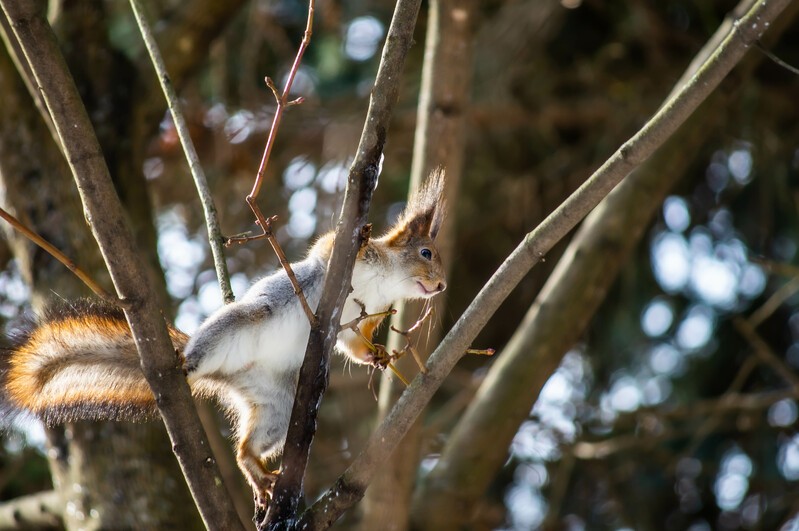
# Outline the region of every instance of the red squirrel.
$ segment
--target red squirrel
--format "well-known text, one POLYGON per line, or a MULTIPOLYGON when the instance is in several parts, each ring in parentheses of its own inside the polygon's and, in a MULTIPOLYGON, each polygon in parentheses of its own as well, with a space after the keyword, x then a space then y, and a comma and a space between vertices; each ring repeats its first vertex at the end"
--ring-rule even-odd
MULTIPOLYGON (((237 446, 236 461, 256 494, 265 500, 277 475, 266 468, 266 460, 279 456, 284 445, 296 387, 310 329, 310 325, 284 269, 280 270, 254 283, 242 298, 215 311, 191 337, 170 326, 170 335, 175 349, 182 354, 190 388, 195 396, 216 399, 231 417, 237 446)), ((11 351, 3 386, 7 401, 14 409, 30 412, 50 424, 80 419, 133 420, 155 414, 155 400, 141 370, 138 354, 122 311, 107 304, 85 301, 67 305, 42 317, 11 351)), ((431 297, 445 290, 444 270, 434 242, 443 218, 444 171, 435 171, 411 199, 396 223, 381 237, 368 241, 358 253, 352 276, 352 291, 345 303, 339 322, 348 323, 361 314, 361 302, 370 314, 387 311, 395 301, 431 297)), ((303 260, 290 265, 312 309, 318 306, 335 235, 331 232, 319 238, 303 260)), ((344 329, 338 334, 337 350, 359 364, 374 363, 371 347, 351 329, 344 329)), ((370 340, 384 317, 372 317, 357 324, 364 337, 370 340)))

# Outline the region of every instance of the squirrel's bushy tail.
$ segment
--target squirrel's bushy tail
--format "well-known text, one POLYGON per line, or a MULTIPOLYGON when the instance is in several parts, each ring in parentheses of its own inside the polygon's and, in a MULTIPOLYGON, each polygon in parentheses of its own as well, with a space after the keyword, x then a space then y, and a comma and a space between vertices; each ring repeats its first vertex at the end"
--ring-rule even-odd
MULTIPOLYGON (((12 407, 30 412, 50 424, 82 419, 136 419, 154 414, 156 409, 153 395, 143 375, 132 336, 122 310, 98 301, 82 300, 57 305, 50 309, 16 340, 5 365, 3 383, 5 398, 12 407)), ((185 334, 170 328, 170 335, 175 346, 181 351, 188 338, 185 334)))

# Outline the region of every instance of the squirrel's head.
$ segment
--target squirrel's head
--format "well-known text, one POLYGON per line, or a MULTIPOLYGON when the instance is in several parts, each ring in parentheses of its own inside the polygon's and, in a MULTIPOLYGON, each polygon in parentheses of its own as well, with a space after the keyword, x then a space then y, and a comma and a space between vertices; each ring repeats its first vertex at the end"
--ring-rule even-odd
POLYGON ((396 268, 403 272, 402 289, 405 298, 429 298, 443 291, 446 287, 444 270, 435 240, 441 226, 445 214, 444 195, 444 172, 442 168, 438 168, 430 175, 425 183, 413 194, 404 210, 392 228, 374 243, 384 247, 394 259, 396 268))

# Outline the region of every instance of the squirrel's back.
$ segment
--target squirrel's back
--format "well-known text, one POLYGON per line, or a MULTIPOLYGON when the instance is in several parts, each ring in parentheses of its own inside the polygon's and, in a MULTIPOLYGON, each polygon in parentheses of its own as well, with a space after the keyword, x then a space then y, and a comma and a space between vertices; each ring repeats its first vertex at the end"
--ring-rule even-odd
MULTIPOLYGON (((6 366, 3 384, 6 399, 14 409, 30 412, 49 423, 57 423, 80 419, 135 419, 155 414, 155 402, 151 391, 143 376, 136 348, 122 309, 98 301, 80 300, 58 303, 50 308, 16 339, 4 364, 6 366)), ((188 336, 170 327, 170 335, 176 348, 182 350, 188 336)))

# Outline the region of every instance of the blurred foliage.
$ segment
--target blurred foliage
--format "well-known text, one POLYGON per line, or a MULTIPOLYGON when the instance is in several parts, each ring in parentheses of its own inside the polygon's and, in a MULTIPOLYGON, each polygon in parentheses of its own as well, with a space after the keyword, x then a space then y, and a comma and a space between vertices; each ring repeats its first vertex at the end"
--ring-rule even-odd
POLYGON ((4 440, 4 444, 0 449, 0 499, 6 500, 52 488, 49 469, 46 461, 36 449, 26 445, 20 433, 14 433, 4 440))
MULTIPOLYGON (((721 89, 737 92, 712 134, 684 150, 691 162, 669 199, 688 219, 673 221, 665 205, 583 337, 551 380, 511 449, 510 459, 480 507, 477 527, 596 529, 777 529, 799 510, 799 446, 796 395, 757 408, 724 410, 724 394, 740 374, 739 393, 756 395, 789 389, 769 365, 750 363, 754 346, 735 328, 734 319, 748 317, 797 273, 798 223, 799 160, 798 77, 766 59, 750 79, 735 78, 721 89), (576 456, 580 443, 620 445, 606 456, 587 459, 576 456), (672 266, 660 262, 676 253, 685 260, 682 284, 663 280, 672 266), (642 319, 654 305, 661 311, 659 333, 647 333, 642 319), (712 286, 730 273, 734 296, 712 286), (666 236, 678 247, 660 248, 666 236)), ((447 313, 438 317, 446 328, 453 322, 516 243, 564 199, 657 109, 693 56, 734 6, 735 1, 637 0, 631 2, 515 0, 482 4, 462 195, 450 209, 456 220, 458 239, 447 313)), ((322 2, 318 7, 313 39, 294 88, 307 102, 286 114, 259 201, 263 211, 280 215, 278 234, 291 260, 302 256, 312 238, 333 226, 348 164, 356 147, 391 5, 390 1, 322 2)), ((256 0, 247 4, 219 39, 209 44, 208 63, 183 90, 183 104, 227 234, 254 228, 244 198, 251 187, 275 105, 262 79, 267 74, 281 85, 305 26, 305 3, 293 0, 256 0)), ((190 331, 220 304, 199 206, 172 124, 165 117, 141 164, 156 211, 160 253, 179 326, 190 331)), ((331 483, 369 435, 374 409, 368 374, 361 368, 344 369, 340 360, 333 370, 305 488, 311 498, 331 483)), ((378 231, 396 215, 406 192, 423 47, 417 44, 412 51, 385 152, 385 163, 370 215, 378 231)), ((430 408, 425 454, 432 461, 457 416, 449 401, 479 381, 489 360, 471 356, 460 365, 430 408)), ((564 242, 525 279, 475 342, 501 350, 558 259, 564 242)), ((756 331, 793 375, 799 368, 799 294, 784 299, 756 331)), ((3 499, 46 487, 41 460, 28 461, 29 449, 11 453, 9 439, 0 457, 3 499)), ((259 242, 227 250, 237 296, 252 279, 279 266, 269 247, 259 242)), ((126 3, 108 2, 108 30, 117 52, 133 62, 142 49, 126 3)), ((782 60, 799 65, 799 34, 793 26, 772 49, 782 60)), ((0 290, 8 301, 12 280, 0 275, 0 290)), ((416 32, 419 44, 424 41, 425 9, 416 32)), ((171 4, 160 7, 167 25, 171 4)), ((349 514, 341 525, 349 526, 358 514, 349 514)))

